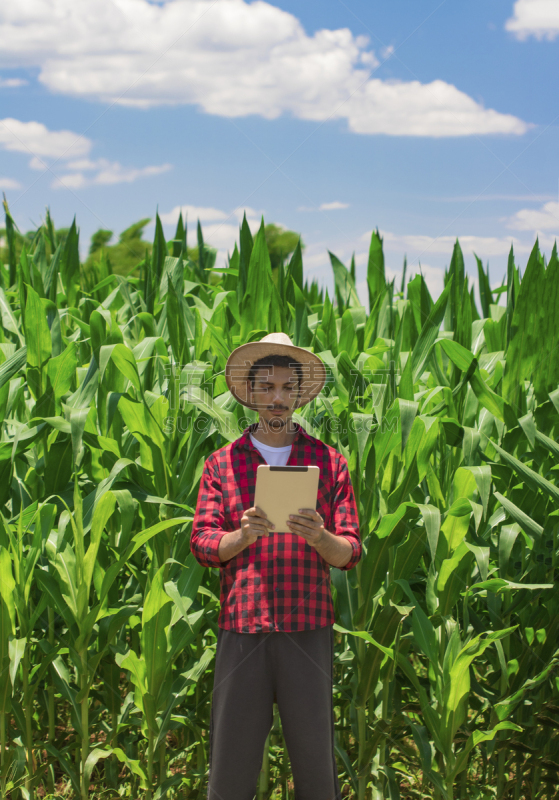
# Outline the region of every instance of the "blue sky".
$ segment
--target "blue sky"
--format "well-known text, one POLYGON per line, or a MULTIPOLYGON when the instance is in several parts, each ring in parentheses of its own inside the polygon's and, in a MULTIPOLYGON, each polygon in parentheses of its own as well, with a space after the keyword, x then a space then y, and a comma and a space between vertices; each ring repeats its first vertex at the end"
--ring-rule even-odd
POLYGON ((420 265, 434 293, 438 294, 456 235, 461 240, 470 274, 475 277, 474 251, 489 264, 493 283, 501 283, 511 240, 522 268, 537 234, 547 255, 559 230, 559 3, 555 0, 470 0, 466 3, 455 0, 344 0, 253 2, 215 0, 3 0, 0 17, 0 180, 18 224, 24 231, 39 222, 48 204, 58 226, 67 225, 76 213, 84 252, 92 232, 101 226, 118 232, 141 217, 153 217, 157 206, 170 236, 180 207, 186 210, 193 235, 197 216, 223 262, 244 209, 254 227, 261 217, 301 232, 306 245, 304 261, 307 277, 332 287, 327 248, 348 262, 355 250, 360 294, 365 299, 366 250, 371 229, 378 226, 384 237, 387 273, 398 274, 406 253, 412 274, 420 265))

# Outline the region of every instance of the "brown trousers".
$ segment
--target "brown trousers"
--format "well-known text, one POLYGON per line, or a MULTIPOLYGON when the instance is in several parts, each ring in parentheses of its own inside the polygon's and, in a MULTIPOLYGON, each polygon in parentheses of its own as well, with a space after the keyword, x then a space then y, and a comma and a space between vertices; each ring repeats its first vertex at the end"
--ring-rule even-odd
POLYGON ((271 728, 273 716, 273 702, 277 703, 293 774, 296 800, 341 800, 335 760, 332 691, 333 633, 331 625, 310 631, 245 634, 219 629, 211 715, 208 800, 253 800, 262 763, 265 740, 271 728))

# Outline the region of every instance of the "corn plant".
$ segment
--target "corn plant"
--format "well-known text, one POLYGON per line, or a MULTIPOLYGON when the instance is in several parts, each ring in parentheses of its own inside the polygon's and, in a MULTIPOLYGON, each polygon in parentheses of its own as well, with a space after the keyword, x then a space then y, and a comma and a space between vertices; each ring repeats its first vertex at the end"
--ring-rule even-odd
MULTIPOLYGON (((367 800, 386 798, 555 798, 559 767, 559 610, 557 603, 559 424, 559 261, 554 247, 548 262, 536 243, 522 275, 511 249, 502 286, 492 285, 488 268, 477 258, 479 305, 471 289, 458 241, 454 247, 439 298, 433 298, 421 274, 386 280, 381 234, 372 233, 367 268, 367 308, 357 292, 355 259, 348 268, 332 252, 333 295, 304 278, 302 248, 297 246, 289 263, 272 267, 262 226, 254 238, 245 219, 227 264, 220 266, 197 224, 197 251, 189 250, 183 217, 169 242, 157 217, 153 249, 126 278, 116 273, 102 248, 85 266, 80 260, 78 224, 58 233, 49 214, 32 236, 21 237, 6 204, 5 245, 0 262, 0 786, 2 798, 70 792, 82 798, 107 791, 124 797, 205 797, 219 589, 218 570, 202 570, 189 552, 189 535, 203 463, 210 453, 235 439, 257 416, 230 396, 223 372, 232 349, 276 330, 322 357, 329 377, 321 394, 293 416, 303 427, 347 457, 359 513, 364 558, 352 572, 331 571, 336 613, 334 675, 335 742, 343 796, 367 800)), ((257 797, 292 798, 288 759, 277 712, 264 754, 257 797)))

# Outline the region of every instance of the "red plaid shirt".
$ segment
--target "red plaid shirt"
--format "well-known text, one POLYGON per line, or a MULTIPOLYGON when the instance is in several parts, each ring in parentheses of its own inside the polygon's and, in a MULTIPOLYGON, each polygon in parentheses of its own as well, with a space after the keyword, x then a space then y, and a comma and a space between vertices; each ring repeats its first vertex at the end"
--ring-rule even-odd
MULTIPOLYGON (((257 427, 256 422, 244 430, 240 438, 211 454, 204 464, 191 537, 191 551, 202 566, 220 568, 221 608, 218 623, 221 628, 244 633, 309 630, 334 624, 334 614, 330 588, 330 565, 303 538, 291 533, 272 532, 268 537, 261 537, 227 562, 221 562, 218 555, 219 542, 225 533, 240 529, 243 512, 253 506, 257 467, 266 462, 250 440, 250 433, 257 427)), ((346 459, 338 451, 307 433, 300 425, 296 424, 297 431, 287 465, 318 465, 320 469, 317 510, 323 518, 326 530, 348 539, 354 552, 344 570, 349 570, 360 560, 362 550, 357 510, 346 459)))

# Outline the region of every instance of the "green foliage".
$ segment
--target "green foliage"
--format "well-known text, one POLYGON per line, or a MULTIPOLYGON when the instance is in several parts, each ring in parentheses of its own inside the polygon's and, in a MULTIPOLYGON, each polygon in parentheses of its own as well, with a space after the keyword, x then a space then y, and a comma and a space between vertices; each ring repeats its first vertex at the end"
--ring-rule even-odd
POLYGON ((119 274, 124 276, 137 271, 138 266, 147 256, 151 255, 152 245, 143 239, 143 232, 151 218, 145 218, 135 223, 121 233, 118 242, 113 245, 109 245, 114 232, 100 228, 92 235, 89 250, 89 254, 84 266, 85 272, 91 271, 101 258, 105 259, 110 274, 119 274))
MULTIPOLYGON (((223 373, 228 354, 239 345, 278 330, 322 356, 329 376, 321 395, 294 416, 307 430, 347 457, 359 514, 365 557, 351 573, 331 569, 336 613, 334 684, 336 751, 344 796, 367 800, 386 798, 553 798, 559 769, 559 599, 555 590, 559 552, 559 364, 556 248, 547 265, 536 244, 522 278, 511 250, 505 286, 492 288, 488 272, 478 260, 481 311, 470 293, 460 243, 456 243, 441 296, 432 298, 421 274, 398 287, 386 280, 381 236, 373 232, 367 270, 369 309, 363 307, 356 292, 355 260, 347 267, 331 253, 336 303, 313 282, 305 282, 300 242, 275 266, 264 222, 254 238, 245 219, 227 267, 215 267, 215 254, 198 226, 196 252, 186 250, 186 231, 181 217, 173 240, 166 242, 158 218, 153 246, 143 241, 144 219, 124 232, 115 246, 104 229, 94 234, 86 264, 80 263, 77 226, 57 232, 48 213, 39 230, 21 237, 6 208, 6 240, 0 272, 0 792, 5 798, 53 796, 61 774, 72 794, 86 800, 91 782, 105 795, 201 798, 205 792, 219 589, 218 570, 202 570, 189 551, 189 536, 203 462, 211 452, 237 438, 254 415, 230 397, 223 373)), ((260 797, 290 797, 288 759, 277 714, 268 744, 260 797)))
POLYGON ((17 266, 20 261, 23 249, 29 251, 34 249, 39 238, 43 238, 43 244, 45 252, 45 257, 51 257, 59 245, 63 244, 70 228, 54 229, 48 208, 47 210, 45 224, 37 230, 28 231, 22 235, 12 218, 4 198, 5 227, 0 227, 0 264, 6 264, 11 265, 12 269, 9 273, 6 286, 14 286, 17 266))
MULTIPOLYGON (((275 269, 284 264, 294 252, 300 240, 300 235, 292 231, 285 229, 280 226, 273 224, 267 224, 265 227, 265 239, 269 254, 272 269, 275 269)), ((300 247, 304 248, 302 242, 300 247)))

